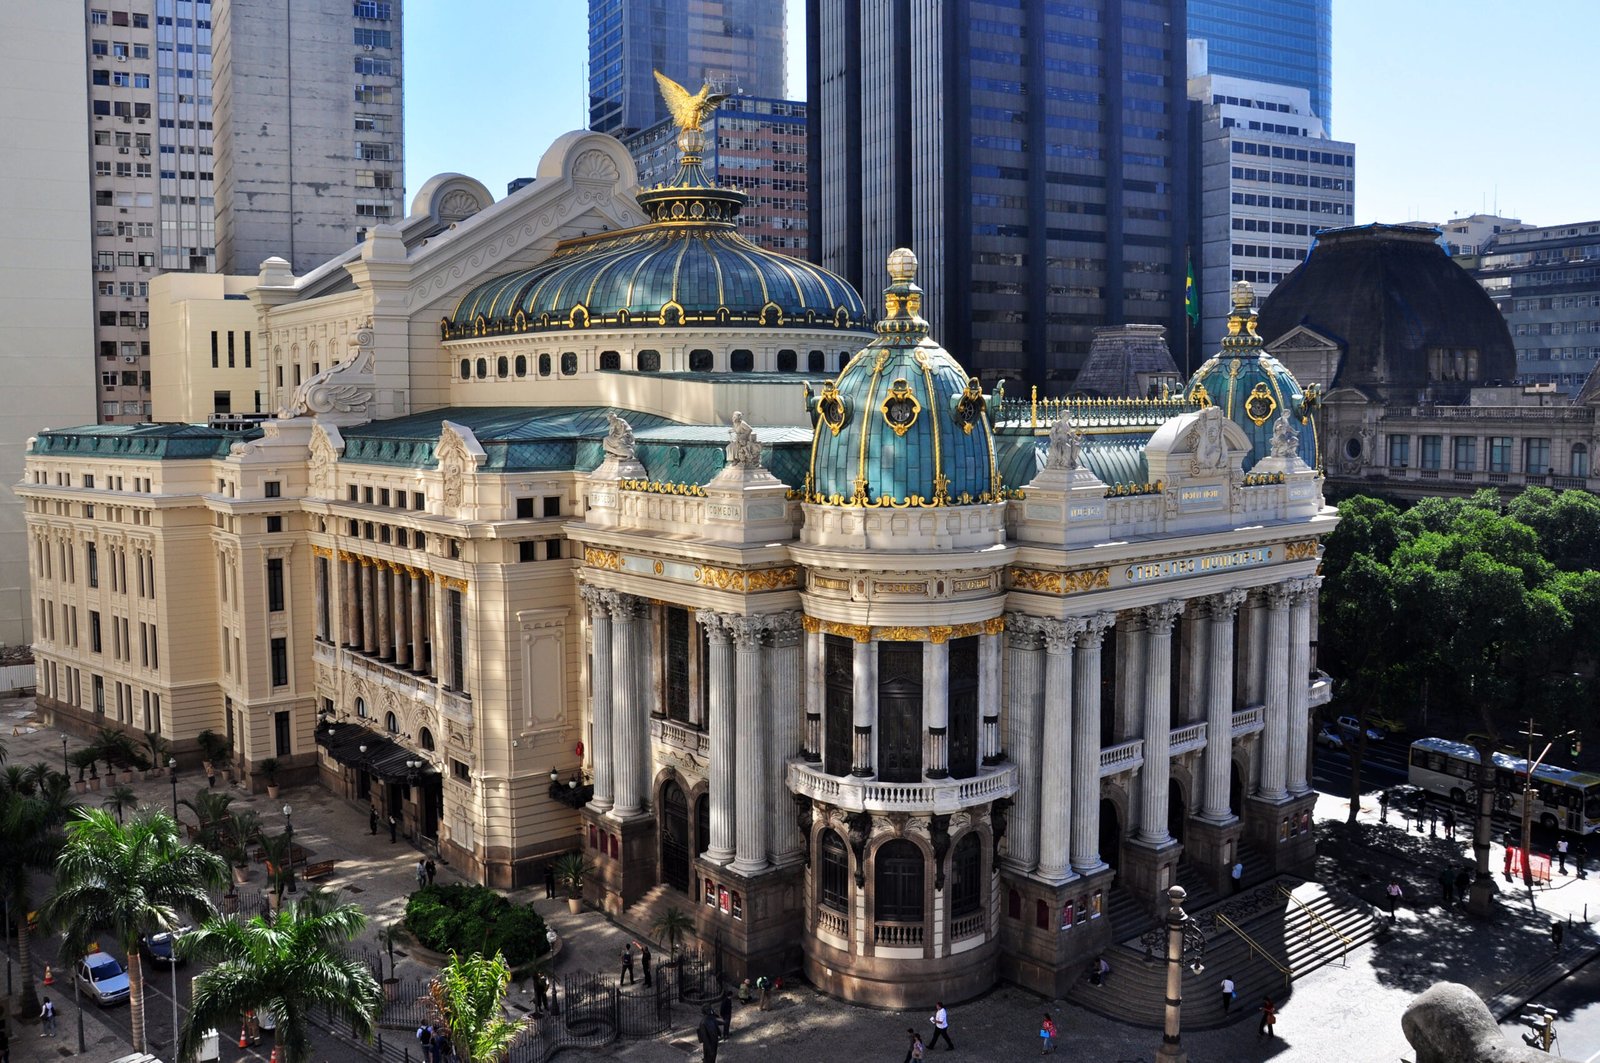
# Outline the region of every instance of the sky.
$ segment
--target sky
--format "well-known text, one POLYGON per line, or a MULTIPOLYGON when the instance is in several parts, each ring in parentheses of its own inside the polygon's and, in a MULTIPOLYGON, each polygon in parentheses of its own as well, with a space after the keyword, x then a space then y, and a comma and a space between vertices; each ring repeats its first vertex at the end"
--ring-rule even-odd
MULTIPOLYGON (((1600 0, 1334 0, 1333 135, 1356 143, 1356 222, 1438 221, 1484 211, 1546 225, 1600 219, 1600 96, 1591 69, 1596 41, 1600 41, 1600 0)), ((587 52, 587 4, 582 0, 409 0, 405 6, 406 186, 414 191, 432 174, 454 170, 482 180, 498 199, 511 179, 534 174, 541 153, 558 135, 586 124, 584 68, 587 52)), ((790 95, 804 95, 803 4, 790 0, 788 80, 790 95)))

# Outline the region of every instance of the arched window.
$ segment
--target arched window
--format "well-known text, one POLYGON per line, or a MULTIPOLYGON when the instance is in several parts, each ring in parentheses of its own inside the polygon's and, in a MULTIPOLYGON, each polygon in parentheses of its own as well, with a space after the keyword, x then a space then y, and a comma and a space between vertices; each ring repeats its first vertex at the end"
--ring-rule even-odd
POLYGON ((1036 913, 1035 917, 1036 927, 1040 929, 1050 929, 1051 923, 1050 919, 1051 913, 1050 906, 1046 901, 1041 899, 1036 901, 1036 913))
POLYGON ((502 355, 497 358, 496 369, 498 378, 503 379, 507 378, 509 374, 509 362, 506 356, 502 355))
POLYGON ((875 856, 875 922, 921 923, 924 917, 923 895, 924 857, 915 844, 905 839, 894 839, 881 846, 875 856))
POLYGON ((528 364, 526 355, 518 355, 515 359, 514 364, 515 376, 519 378, 527 376, 528 364))
POLYGON ((776 366, 778 372, 795 372, 797 368, 797 351, 790 349, 783 349, 778 352, 776 366))
POLYGON ((358 718, 367 718, 367 709, 364 700, 358 697, 355 702, 355 713, 358 718))
POLYGON ((1007 911, 1008 917, 1015 919, 1020 919, 1022 915, 1022 899, 1020 893, 1014 889, 1008 890, 1008 906, 1007 911))
POLYGON ((841 912, 848 911, 849 885, 848 852, 844 842, 836 831, 828 830, 822 833, 820 844, 821 860, 820 891, 819 902, 822 906, 841 912))
POLYGON ((600 370, 609 370, 613 371, 620 370, 621 366, 620 353, 616 351, 601 351, 599 364, 600 370))
POLYGON ((753 372, 753 352, 747 349, 736 349, 730 352, 730 370, 734 372, 753 372))
POLYGON ((705 349, 692 349, 689 354, 689 368, 691 372, 710 372, 713 368, 713 356, 712 351, 705 349))
POLYGON ((471 374, 471 363, 470 359, 464 358, 460 360, 460 377, 463 381, 469 379, 471 374))
POLYGON ((638 352, 636 358, 636 367, 639 372, 658 372, 660 368, 660 352, 653 349, 646 349, 638 352))
POLYGON ((570 376, 576 374, 578 370, 578 360, 575 352, 565 352, 561 354, 560 365, 562 375, 570 376))
POLYGON ((538 372, 540 377, 547 377, 551 375, 551 356, 547 353, 543 353, 538 356, 538 372))
POLYGON ((386 731, 392 734, 399 732, 397 716, 391 711, 386 713, 384 721, 386 731))
POLYGON ((419 733, 419 742, 423 750, 431 752, 435 750, 435 741, 430 728, 423 727, 419 733))
POLYGON ((952 889, 951 894, 951 914, 958 917, 979 911, 982 901, 982 854, 981 843, 977 832, 970 831, 955 845, 951 868, 952 889))
POLYGON ((825 352, 818 350, 813 350, 808 353, 808 359, 807 363, 809 372, 817 373, 821 373, 825 372, 825 352))
POLYGON ((1577 478, 1588 478, 1590 471, 1589 455, 1586 445, 1582 443, 1572 445, 1570 464, 1570 475, 1577 478))
POLYGON ((475 367, 476 371, 476 376, 479 380, 487 378, 488 372, 488 363, 486 358, 479 357, 476 361, 475 367))

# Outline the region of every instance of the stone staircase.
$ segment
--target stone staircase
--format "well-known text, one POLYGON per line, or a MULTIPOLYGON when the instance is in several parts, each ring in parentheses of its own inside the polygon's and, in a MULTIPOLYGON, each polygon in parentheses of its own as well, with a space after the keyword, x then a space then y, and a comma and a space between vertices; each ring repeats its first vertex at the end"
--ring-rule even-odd
MULTIPOLYGON (((1217 1027, 1253 1016, 1265 995, 1281 1003, 1292 990, 1292 981, 1368 942, 1379 928, 1375 913, 1366 902, 1286 875, 1243 889, 1238 896, 1217 900, 1210 889, 1200 884, 1186 910, 1208 935, 1203 972, 1196 975, 1187 965, 1183 968, 1184 1029, 1217 1027), (1219 985, 1224 976, 1234 978, 1238 995, 1229 1015, 1224 1013, 1219 985)), ((1066 999, 1097 1013, 1136 1025, 1158 1027, 1162 1024, 1165 995, 1165 933, 1151 914, 1140 932, 1125 936, 1117 922, 1121 943, 1106 954, 1114 969, 1105 987, 1093 987, 1086 979, 1076 984, 1066 999), (1144 941, 1154 942, 1157 959, 1147 961, 1144 941)))
POLYGON ((664 952, 665 943, 656 941, 654 926, 667 909, 674 907, 693 917, 693 905, 688 895, 668 885, 658 884, 622 912, 616 916, 617 924, 638 938, 650 941, 653 946, 662 946, 658 951, 664 952))

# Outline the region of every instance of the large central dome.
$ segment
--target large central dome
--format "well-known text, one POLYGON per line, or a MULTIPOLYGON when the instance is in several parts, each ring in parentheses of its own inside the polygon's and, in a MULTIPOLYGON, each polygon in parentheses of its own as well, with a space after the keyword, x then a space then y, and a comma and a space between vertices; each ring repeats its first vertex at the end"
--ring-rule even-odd
POLYGON ((804 490, 806 501, 823 505, 912 507, 980 504, 1002 501, 1004 489, 996 467, 987 403, 975 377, 970 377, 952 355, 928 336, 928 323, 919 315, 923 292, 913 281, 918 263, 912 251, 901 248, 889 255, 890 286, 884 291, 885 314, 876 326, 878 337, 853 357, 835 381, 809 400, 814 424, 812 453, 804 490))
POLYGON ((562 242, 545 263, 486 281, 468 293, 442 327, 444 339, 594 327, 720 326, 863 328, 867 319, 862 299, 848 282, 819 266, 760 248, 738 232, 737 216, 747 197, 742 191, 712 186, 701 168, 702 132, 690 128, 679 136, 683 157, 678 174, 664 185, 640 192, 636 198, 653 221, 646 225, 562 242))

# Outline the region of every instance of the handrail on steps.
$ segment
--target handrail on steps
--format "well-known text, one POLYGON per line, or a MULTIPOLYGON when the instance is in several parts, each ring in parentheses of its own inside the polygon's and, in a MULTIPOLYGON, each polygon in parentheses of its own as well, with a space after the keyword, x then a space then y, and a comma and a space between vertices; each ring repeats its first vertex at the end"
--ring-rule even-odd
POLYGON ((1282 894, 1301 908, 1315 923, 1335 936, 1341 943, 1341 962, 1343 966, 1348 966, 1348 951, 1353 943, 1350 938, 1335 929, 1318 913, 1281 884, 1276 887, 1282 894))
POLYGON ((1286 989, 1292 984, 1293 972, 1269 953, 1265 948, 1257 942, 1236 923, 1221 913, 1217 913, 1215 917, 1218 923, 1230 930, 1246 943, 1251 950, 1258 953, 1270 964, 1284 976, 1286 989))

